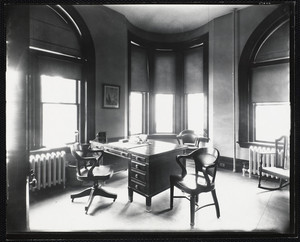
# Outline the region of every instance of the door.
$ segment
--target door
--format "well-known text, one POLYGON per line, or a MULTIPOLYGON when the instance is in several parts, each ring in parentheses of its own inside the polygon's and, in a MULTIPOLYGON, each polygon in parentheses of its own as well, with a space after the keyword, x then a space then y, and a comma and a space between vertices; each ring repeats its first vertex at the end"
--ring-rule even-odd
POLYGON ((6 213, 7 225, 7 238, 11 238, 12 233, 24 232, 28 231, 28 200, 27 178, 29 169, 28 130, 27 109, 28 111, 27 93, 28 69, 29 57, 28 52, 29 48, 29 6, 23 5, 5 5, 7 29, 6 27, 7 53, 6 86, 6 148, 7 152, 6 156, 7 168, 7 209, 6 213))

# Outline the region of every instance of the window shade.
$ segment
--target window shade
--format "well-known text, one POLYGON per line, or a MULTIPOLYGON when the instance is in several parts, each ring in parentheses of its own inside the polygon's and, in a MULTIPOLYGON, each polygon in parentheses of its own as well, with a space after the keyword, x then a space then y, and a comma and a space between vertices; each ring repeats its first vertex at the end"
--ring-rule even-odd
POLYGON ((49 50, 75 56, 81 56, 80 44, 74 32, 70 26, 54 11, 45 5, 30 5, 30 45, 35 47, 49 50))
POLYGON ((63 60, 47 57, 39 57, 39 71, 40 75, 45 74, 43 75, 54 76, 58 76, 63 77, 69 79, 73 79, 80 80, 81 78, 81 64, 69 61, 63 60))
POLYGON ((289 63, 284 64, 280 64, 260 67, 253 68, 252 73, 252 84, 251 93, 253 102, 289 102, 289 63))
POLYGON ((184 83, 185 93, 202 93, 203 91, 203 46, 191 49, 190 49, 184 52, 184 83))
POLYGON ((167 93, 165 94, 175 93, 176 87, 176 55, 174 52, 170 51, 157 51, 157 49, 154 53, 154 92, 157 93, 167 93))
POLYGON ((281 26, 268 37, 261 47, 255 59, 255 62, 259 62, 268 60, 284 58, 288 58, 289 56, 289 41, 290 43, 289 34, 289 26, 290 28, 289 21, 287 22, 281 26))
POLYGON ((131 90, 134 91, 143 91, 148 92, 149 90, 148 77, 148 73, 147 54, 146 50, 140 47, 133 45, 131 45, 131 90))

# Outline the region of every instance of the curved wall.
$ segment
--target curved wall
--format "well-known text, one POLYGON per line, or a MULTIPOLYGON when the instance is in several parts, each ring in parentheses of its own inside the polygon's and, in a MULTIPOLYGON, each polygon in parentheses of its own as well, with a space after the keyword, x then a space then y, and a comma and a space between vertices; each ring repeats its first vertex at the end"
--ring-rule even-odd
MULTIPOLYGON (((263 6, 259 5, 253 6, 237 11, 236 20, 234 24, 232 13, 212 20, 207 24, 195 30, 179 34, 169 34, 165 35, 147 32, 137 28, 130 24, 124 16, 103 6, 83 5, 75 7, 82 16, 90 30, 95 45, 96 67, 96 101, 95 105, 96 119, 96 131, 107 131, 108 138, 115 138, 124 137, 127 133, 127 110, 128 106, 127 102, 128 64, 128 31, 142 38, 151 41, 161 43, 168 43, 185 41, 193 39, 207 33, 209 34, 209 122, 210 136, 212 144, 220 149, 221 156, 232 158, 234 155, 234 136, 238 129, 238 125, 234 131, 233 123, 238 121, 238 114, 233 112, 234 104, 238 106, 237 97, 237 76, 234 76, 234 65, 239 62, 239 57, 246 42, 250 35, 263 19, 279 6, 273 5, 263 6), (121 102, 120 109, 114 110, 102 109, 102 84, 107 82, 121 86, 121 102), (234 39, 234 28, 236 36, 234 39)), ((243 149, 236 145, 236 157, 242 159, 248 159, 248 149, 243 149)))

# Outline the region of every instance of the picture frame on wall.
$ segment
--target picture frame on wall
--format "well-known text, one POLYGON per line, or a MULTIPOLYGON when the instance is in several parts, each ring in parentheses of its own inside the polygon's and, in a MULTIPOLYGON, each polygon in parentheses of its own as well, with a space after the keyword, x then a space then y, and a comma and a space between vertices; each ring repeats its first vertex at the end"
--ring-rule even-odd
POLYGON ((120 106, 120 86, 116 85, 107 84, 103 84, 103 108, 114 109, 118 109, 120 106))

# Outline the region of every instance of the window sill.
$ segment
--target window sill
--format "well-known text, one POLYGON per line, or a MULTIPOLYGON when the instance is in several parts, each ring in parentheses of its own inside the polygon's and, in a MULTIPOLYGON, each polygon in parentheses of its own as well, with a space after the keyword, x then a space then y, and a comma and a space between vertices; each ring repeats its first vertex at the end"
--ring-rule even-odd
POLYGON ((149 134, 148 137, 148 139, 176 139, 177 134, 149 134))
POLYGON ((270 147, 274 147, 275 145, 274 141, 273 143, 271 142, 242 142, 238 141, 237 143, 238 143, 240 147, 245 148, 249 148, 251 146, 255 146, 270 147))

